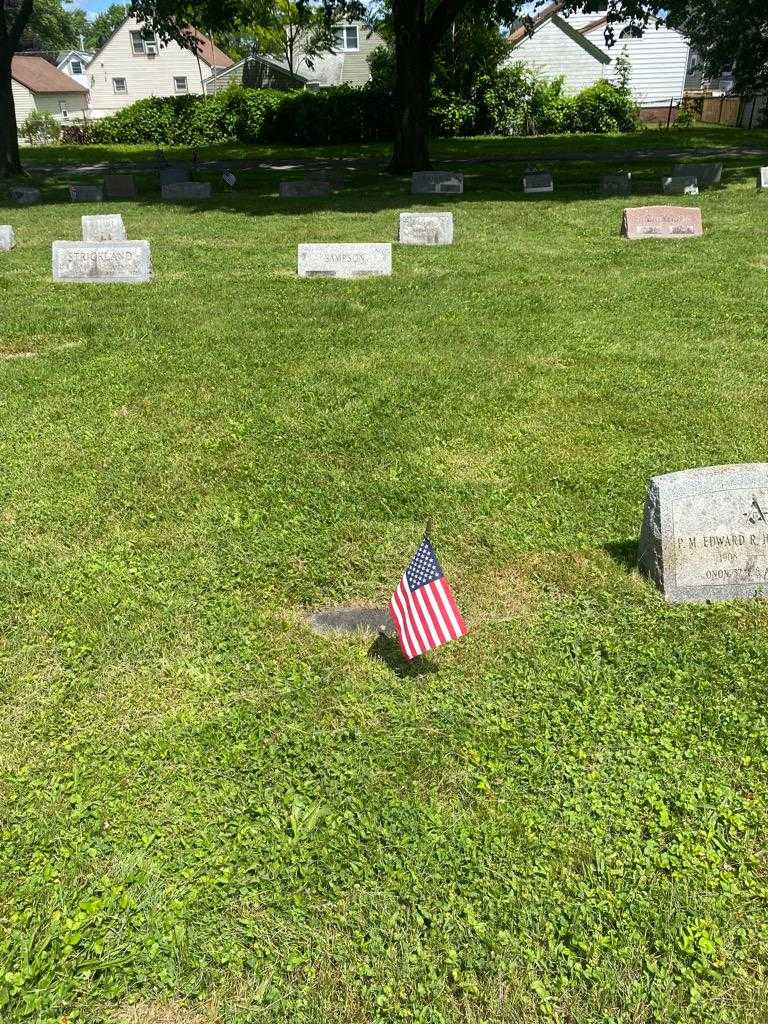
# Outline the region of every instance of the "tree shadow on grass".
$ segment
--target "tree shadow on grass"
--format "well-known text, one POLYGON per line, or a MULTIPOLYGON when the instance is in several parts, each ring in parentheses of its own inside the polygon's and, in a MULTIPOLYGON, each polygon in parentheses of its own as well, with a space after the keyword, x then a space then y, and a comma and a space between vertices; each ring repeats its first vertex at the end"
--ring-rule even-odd
POLYGON ((636 538, 622 541, 613 541, 608 543, 603 546, 603 550, 623 569, 629 573, 633 573, 637 571, 638 565, 638 542, 636 538))
POLYGON ((401 678, 413 678, 437 672, 437 666, 420 656, 410 662, 405 659, 396 640, 390 636, 380 632, 367 652, 368 657, 382 662, 396 675, 401 678))

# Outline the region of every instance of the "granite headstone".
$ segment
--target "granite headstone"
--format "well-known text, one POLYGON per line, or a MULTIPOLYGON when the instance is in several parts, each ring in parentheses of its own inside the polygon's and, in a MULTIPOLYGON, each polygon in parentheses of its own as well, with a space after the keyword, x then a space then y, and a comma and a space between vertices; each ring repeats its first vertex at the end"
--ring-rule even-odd
POLYGON ((717 601, 768 596, 768 463, 759 463, 698 468, 653 477, 649 483, 639 547, 639 568, 657 584, 667 601, 674 603, 717 601))
POLYGON ((683 177, 688 176, 697 178, 698 187, 709 187, 720 184, 722 173, 722 163, 681 163, 673 166, 672 177, 683 177))
POLYGON ((102 187, 98 185, 69 185, 69 194, 71 202, 100 202, 103 198, 103 194, 102 187))
POLYGON ((103 188, 105 197, 110 199, 121 198, 135 198, 137 194, 136 184, 133 176, 129 174, 107 174, 104 179, 103 188))
POLYGON ((13 229, 10 225, 0 225, 0 251, 9 251, 15 247, 15 235, 13 229))
POLYGON ((145 283, 152 279, 152 270, 150 244, 147 240, 140 241, 96 242, 54 241, 52 249, 52 267, 54 280, 66 282, 97 283, 145 283))
POLYGON ((631 193, 631 172, 604 175, 601 180, 600 191, 602 195, 610 195, 629 196, 631 193))
POLYGON ((554 189, 553 176, 549 173, 540 172, 542 173, 532 173, 526 174, 523 178, 523 190, 525 194, 548 193, 552 193, 554 189))
POLYGON ((190 168, 183 165, 169 165, 160 168, 159 173, 160 182, 161 186, 186 182, 190 181, 190 168))
POLYGON ((768 189, 768 167, 760 167, 758 173, 758 178, 757 183, 759 189, 768 189))
POLYGON ((673 176, 662 178, 662 190, 665 195, 697 195, 699 192, 697 178, 690 176, 673 176))
POLYGON ((211 184, 208 182, 201 182, 183 181, 164 184, 161 189, 161 195, 163 200, 180 200, 191 199, 195 200, 200 199, 207 199, 211 197, 211 184))
POLYGON ((464 177, 462 173, 423 171, 412 173, 411 184, 411 194, 438 194, 442 195, 453 194, 463 194, 464 188, 464 177))
POLYGON ((85 216, 81 217, 82 235, 82 240, 86 242, 126 241, 127 235, 124 223, 121 215, 98 215, 96 216, 85 216))
POLYGON ((33 187, 17 186, 9 190, 9 195, 12 200, 21 205, 31 205, 40 202, 41 196, 40 190, 33 187))
POLYGON ((279 196, 285 198, 318 197, 327 196, 331 194, 331 184, 328 180, 314 179, 303 179, 301 180, 288 180, 279 182, 279 196))
POLYGON ((646 207, 624 208, 620 234, 631 240, 654 238, 665 239, 678 239, 703 235, 701 209, 695 207, 650 206, 646 207))
POLYGON ((453 214, 448 212, 430 213, 402 212, 399 218, 399 241, 404 244, 417 245, 448 245, 453 243, 453 214))
POLYGON ((392 247, 390 243, 305 243, 298 246, 298 276, 305 277, 356 278, 376 276, 389 276, 392 272, 392 247))

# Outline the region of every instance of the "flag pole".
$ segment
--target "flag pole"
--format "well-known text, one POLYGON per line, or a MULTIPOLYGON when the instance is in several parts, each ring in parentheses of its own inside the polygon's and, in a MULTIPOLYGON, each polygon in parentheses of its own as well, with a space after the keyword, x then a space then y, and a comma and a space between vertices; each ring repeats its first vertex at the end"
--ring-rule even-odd
POLYGON ((431 517, 429 517, 426 524, 424 536, 428 541, 431 538, 433 521, 431 517))

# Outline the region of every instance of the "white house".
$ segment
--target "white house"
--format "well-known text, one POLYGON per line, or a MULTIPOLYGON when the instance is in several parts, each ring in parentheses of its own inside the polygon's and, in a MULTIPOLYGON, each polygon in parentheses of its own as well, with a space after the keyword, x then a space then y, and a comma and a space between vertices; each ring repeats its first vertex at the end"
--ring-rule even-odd
POLYGON ((180 46, 174 42, 162 43, 152 31, 148 30, 136 19, 128 17, 94 56, 87 68, 89 83, 89 117, 98 118, 109 115, 141 99, 177 95, 201 95, 205 93, 205 81, 213 75, 233 65, 233 61, 209 39, 196 31, 190 30, 199 43, 198 53, 180 46))
POLYGON ((679 32, 664 27, 656 28, 653 23, 643 30, 626 22, 613 24, 614 42, 610 48, 606 42, 607 11, 561 16, 564 3, 558 2, 543 8, 535 19, 533 34, 529 35, 523 26, 510 35, 511 52, 505 63, 523 62, 549 80, 564 75, 566 91, 576 92, 602 79, 615 80, 616 57, 624 53, 629 60, 631 69, 629 86, 643 118, 650 120, 666 115, 671 101, 676 104, 683 96, 689 57, 689 43, 679 32))
POLYGON ((72 78, 88 90, 90 83, 87 73, 87 68, 93 57, 94 53, 82 50, 70 50, 60 55, 57 65, 57 69, 72 78))
POLYGON ((62 122, 71 117, 82 117, 88 102, 88 92, 84 86, 63 73, 41 56, 20 54, 12 57, 11 67, 12 89, 18 128, 22 125, 31 112, 38 111, 50 113, 62 122))
POLYGON ((334 26, 335 45, 331 51, 309 59, 303 57, 299 45, 296 70, 311 86, 324 87, 346 84, 360 86, 368 82, 371 76, 367 59, 371 52, 384 42, 381 36, 367 28, 362 21, 348 21, 334 26))

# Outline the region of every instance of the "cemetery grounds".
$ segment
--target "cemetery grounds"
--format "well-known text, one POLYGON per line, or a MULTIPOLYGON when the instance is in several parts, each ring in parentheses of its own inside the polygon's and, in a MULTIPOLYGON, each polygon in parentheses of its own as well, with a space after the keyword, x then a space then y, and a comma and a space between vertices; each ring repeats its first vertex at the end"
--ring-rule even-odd
MULTIPOLYGON (((523 163, 466 163, 463 197, 417 197, 372 164, 353 165, 343 191, 327 199, 277 200, 277 180, 300 175, 266 168, 240 172, 232 193, 211 170, 212 201, 163 205, 149 163, 138 174, 140 198, 91 207, 66 201, 64 167, 42 179, 44 205, 23 209, 0 202, 0 222, 15 226, 17 249, 0 255, 0 571, 3 611, 0 633, 0 1019, 6 1024, 244 1024, 258 1021, 624 1024, 765 1021, 768 1002, 767 809, 768 791, 768 609, 763 602, 671 607, 634 569, 645 490, 650 475, 702 465, 767 461, 768 195, 754 188, 758 165, 768 163, 768 133, 707 130, 706 145, 724 149, 724 187, 693 197, 660 198, 658 181, 674 161, 653 154, 633 163, 634 197, 599 198, 594 186, 628 139, 572 140, 603 160, 559 162, 564 140, 450 140, 435 149, 452 157, 531 156, 556 177, 554 196, 522 197, 523 163), (469 626, 469 635, 410 666, 369 637, 317 637, 301 618, 310 607, 385 604, 431 515, 434 543, 469 626), (120 211, 132 238, 151 240, 156 280, 146 287, 53 285, 50 242, 79 236, 81 214, 120 211), (295 249, 301 241, 393 241, 400 210, 453 210, 453 247, 395 247, 393 277, 361 281, 298 280, 295 249), (632 243, 618 236, 622 207, 663 201, 703 208, 703 239, 632 243), (729 156, 733 144, 764 151, 729 156)), ((695 145, 702 131, 643 134, 643 147, 695 145)))

